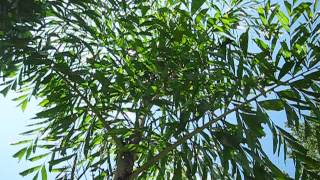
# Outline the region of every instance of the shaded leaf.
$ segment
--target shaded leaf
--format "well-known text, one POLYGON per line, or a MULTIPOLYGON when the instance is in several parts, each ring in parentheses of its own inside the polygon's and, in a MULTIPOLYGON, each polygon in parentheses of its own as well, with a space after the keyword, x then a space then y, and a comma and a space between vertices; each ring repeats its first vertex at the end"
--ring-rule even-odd
POLYGON ((266 109, 267 110, 269 110, 280 111, 284 109, 284 105, 281 100, 277 99, 271 99, 273 100, 269 100, 261 101, 259 102, 260 106, 266 109))
POLYGON ((249 44, 248 39, 249 33, 249 29, 247 29, 245 33, 243 33, 240 37, 240 46, 242 50, 243 54, 244 52, 245 57, 247 56, 248 46, 248 42, 249 44))
POLYGON ((205 0, 192 0, 191 5, 191 13, 192 15, 195 14, 196 10, 197 12, 198 10, 205 2, 205 0))
POLYGON ((285 63, 281 69, 279 74, 278 79, 280 79, 284 76, 291 70, 294 65, 294 62, 290 61, 289 62, 285 62, 285 63))

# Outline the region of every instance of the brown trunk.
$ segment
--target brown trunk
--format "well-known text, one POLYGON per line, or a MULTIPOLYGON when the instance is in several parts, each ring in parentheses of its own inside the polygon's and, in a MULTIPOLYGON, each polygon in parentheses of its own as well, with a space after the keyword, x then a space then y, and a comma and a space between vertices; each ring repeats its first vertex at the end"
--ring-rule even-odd
MULTIPOLYGON (((130 176, 133 170, 135 159, 135 152, 125 152, 117 155, 117 168, 114 175, 113 180, 130 180, 130 176)), ((146 116, 142 114, 138 113, 136 118, 135 127, 137 129, 134 133, 130 138, 130 142, 129 140, 128 144, 139 144, 142 138, 143 134, 139 129, 144 127, 145 120, 146 116)))
POLYGON ((113 180, 129 180, 129 176, 132 172, 134 163, 134 157, 133 153, 129 152, 125 152, 119 155, 118 154, 117 161, 117 168, 115 172, 115 174, 113 180))

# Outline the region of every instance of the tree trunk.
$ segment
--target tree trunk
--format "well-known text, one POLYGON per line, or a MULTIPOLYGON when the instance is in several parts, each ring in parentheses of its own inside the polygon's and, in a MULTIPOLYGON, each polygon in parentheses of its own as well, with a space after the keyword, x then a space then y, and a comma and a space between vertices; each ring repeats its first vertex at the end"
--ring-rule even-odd
POLYGON ((115 174, 113 180, 129 180, 129 177, 133 170, 134 162, 134 156, 132 152, 125 152, 118 155, 117 160, 117 168, 115 172, 115 174))
MULTIPOLYGON (((117 159, 117 168, 114 175, 113 180, 128 180, 130 179, 129 175, 130 176, 133 170, 135 159, 135 152, 133 152, 127 151, 129 152, 124 152, 120 154, 118 154, 117 159)), ((137 113, 135 125, 136 130, 129 139, 131 140, 127 143, 130 144, 135 144, 135 145, 139 144, 142 138, 143 134, 139 129, 144 127, 144 125, 146 117, 144 114, 137 113)), ((141 107, 144 107, 144 104, 142 104, 141 107)))

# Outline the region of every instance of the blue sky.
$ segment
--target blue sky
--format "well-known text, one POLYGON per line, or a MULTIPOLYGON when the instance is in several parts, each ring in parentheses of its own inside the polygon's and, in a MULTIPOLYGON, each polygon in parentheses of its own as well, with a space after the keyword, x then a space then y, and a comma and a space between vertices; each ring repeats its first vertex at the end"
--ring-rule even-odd
POLYGON ((17 102, 11 101, 14 97, 14 93, 10 93, 5 99, 1 94, 0 97, 0 119, 1 123, 0 130, 0 143, 1 147, 0 160, 0 179, 16 180, 23 179, 32 179, 32 177, 24 178, 18 174, 19 172, 32 167, 32 164, 28 164, 22 160, 19 164, 18 159, 13 158, 12 155, 19 150, 19 147, 10 145, 12 143, 22 139, 23 137, 18 134, 24 132, 29 119, 33 116, 36 110, 38 109, 36 105, 35 101, 29 103, 27 108, 25 112, 24 112, 17 106, 17 102))
POLYGON ((18 141, 21 136, 17 135, 22 132, 26 129, 27 120, 31 118, 36 107, 36 103, 31 103, 25 112, 22 112, 20 108, 16 106, 18 104, 10 99, 14 98, 11 94, 5 98, 0 94, 0 112, 1 116, 0 121, 1 121, 0 132, 0 143, 1 147, 0 160, 0 179, 10 179, 14 180, 23 179, 27 178, 22 178, 19 174, 23 169, 27 168, 27 167, 22 160, 21 163, 18 163, 18 160, 13 158, 12 156, 18 149, 18 147, 12 146, 9 144, 18 141))
MULTIPOLYGON (((10 100, 15 97, 15 93, 11 92, 8 96, 4 98, 1 94, 0 97, 0 120, 1 124, 0 129, 0 148, 1 146, 0 155, 0 180, 9 180, 32 179, 33 177, 32 175, 24 177, 20 176, 19 173, 20 172, 38 164, 28 163, 24 160, 18 161, 19 160, 14 158, 11 156, 21 148, 21 147, 9 145, 23 139, 24 137, 18 134, 27 130, 26 124, 27 126, 29 119, 33 117, 34 115, 39 109, 37 106, 37 102, 33 101, 29 103, 27 109, 23 113, 20 107, 17 107, 17 102, 10 100)), ((49 179, 54 179, 54 176, 48 176, 49 179)))

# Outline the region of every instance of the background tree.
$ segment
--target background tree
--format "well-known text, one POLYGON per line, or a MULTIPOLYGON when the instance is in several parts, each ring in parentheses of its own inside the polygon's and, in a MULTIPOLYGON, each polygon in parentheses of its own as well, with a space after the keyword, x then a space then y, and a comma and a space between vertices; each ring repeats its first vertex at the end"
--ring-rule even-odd
MULTIPOLYGON (((295 135, 299 141, 304 147, 304 148, 309 150, 307 154, 314 159, 319 162, 320 160, 320 148, 319 139, 320 135, 319 128, 320 128, 318 123, 314 121, 311 120, 310 122, 308 121, 304 121, 306 122, 302 123, 300 128, 298 129, 296 128, 292 128, 293 133, 294 137, 295 135)), ((304 164, 304 167, 308 169, 308 170, 318 174, 320 173, 320 169, 317 167, 311 166, 306 165, 308 164, 304 164)), ((305 178, 310 178, 307 174, 305 178)), ((292 155, 291 152, 288 152, 289 155, 292 155)))
POLYGON ((269 116, 270 111, 282 111, 287 114, 286 124, 298 130, 302 121, 319 123, 319 83, 320 79, 319 62, 319 25, 318 1, 283 1, 279 2, 240 0, 221 1, 209 0, 168 0, 164 1, 136 0, 123 1, 111 0, 48 0, 10 1, 1 1, 1 18, 0 41, 0 73, 4 81, 2 92, 5 96, 11 88, 22 95, 16 99, 24 110, 32 97, 41 99, 42 111, 36 114, 30 130, 22 133, 34 137, 15 143, 24 147, 13 156, 36 162, 36 166, 21 172, 23 176, 33 174, 35 179, 39 177, 46 179, 47 171, 58 172, 57 179, 79 179, 89 175, 94 179, 154 179, 194 179, 198 177, 220 179, 249 178, 266 179, 288 179, 288 175, 276 167, 269 159, 259 141, 265 134, 264 124, 272 131, 274 153, 289 149, 296 164, 296 178, 319 178, 319 174, 311 169, 319 169, 319 161, 308 154, 308 150, 290 133, 280 127, 269 116))

